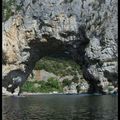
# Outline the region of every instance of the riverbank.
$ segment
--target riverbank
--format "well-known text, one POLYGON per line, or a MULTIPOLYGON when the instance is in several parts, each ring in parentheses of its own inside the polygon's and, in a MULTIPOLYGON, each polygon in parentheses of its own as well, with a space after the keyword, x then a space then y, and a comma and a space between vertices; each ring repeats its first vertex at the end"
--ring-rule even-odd
MULTIPOLYGON (((32 93, 28 92, 30 93, 26 92, 23 92, 23 94, 22 92, 20 96, 24 96, 35 95, 79 95, 76 93, 32 93)), ((11 94, 13 93, 9 93, 5 94, 1 94, 4 96, 17 96, 18 94, 17 93, 11 94)))
MULTIPOLYGON (((118 93, 108 94, 92 93, 93 94, 87 93, 78 93, 80 94, 74 93, 32 93, 24 92, 19 96, 28 96, 41 95, 79 95, 83 96, 88 95, 93 95, 97 96, 102 95, 118 95, 118 93)), ((2 94, 2 96, 18 96, 18 94, 16 93, 12 94, 8 93, 10 94, 2 94)))

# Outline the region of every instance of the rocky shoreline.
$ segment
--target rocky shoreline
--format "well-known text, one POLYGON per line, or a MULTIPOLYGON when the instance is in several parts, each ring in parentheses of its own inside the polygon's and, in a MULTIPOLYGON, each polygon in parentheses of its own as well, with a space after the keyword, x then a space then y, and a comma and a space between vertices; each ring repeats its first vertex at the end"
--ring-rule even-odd
MULTIPOLYGON (((117 91, 116 93, 100 94, 102 93, 78 93, 80 94, 74 93, 53 93, 55 92, 51 93, 53 92, 49 93, 32 93, 28 92, 30 93, 26 92, 24 92, 19 96, 27 96, 40 95, 85 95, 83 96, 88 95, 93 95, 97 96, 102 95, 118 95, 117 91)), ((12 94, 10 93, 4 94, 6 93, 2 94, 2 96, 18 96, 18 94, 16 93, 12 94)))

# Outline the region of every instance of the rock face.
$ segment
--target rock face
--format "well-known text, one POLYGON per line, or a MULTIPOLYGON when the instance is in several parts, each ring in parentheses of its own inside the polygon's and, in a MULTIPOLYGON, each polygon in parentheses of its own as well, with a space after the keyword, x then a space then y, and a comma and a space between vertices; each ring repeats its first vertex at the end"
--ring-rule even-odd
POLYGON ((57 78, 57 76, 55 74, 48 72, 44 70, 33 70, 33 76, 28 79, 29 81, 33 81, 37 80, 38 81, 42 81, 42 80, 46 81, 50 78, 57 78))
POLYGON ((14 92, 14 89, 18 87, 18 86, 22 86, 27 79, 29 75, 32 71, 36 62, 41 58, 50 54, 54 54, 65 53, 70 55, 77 63, 82 64, 83 69, 84 73, 84 77, 90 85, 89 92, 105 92, 110 83, 115 88, 117 85, 118 78, 117 65, 118 52, 117 47, 117 42, 118 38, 117 31, 117 0, 17 0, 16 4, 22 8, 16 14, 10 17, 7 21, 2 23, 3 25, 3 29, 2 33, 3 35, 2 46, 3 57, 3 78, 2 82, 4 87, 9 91, 14 92), (9 87, 10 83, 12 86, 9 87))

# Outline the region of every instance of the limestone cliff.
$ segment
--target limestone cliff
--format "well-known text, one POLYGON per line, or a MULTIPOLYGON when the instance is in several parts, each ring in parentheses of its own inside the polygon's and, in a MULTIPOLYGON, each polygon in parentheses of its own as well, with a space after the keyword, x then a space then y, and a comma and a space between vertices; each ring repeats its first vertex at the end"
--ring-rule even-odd
POLYGON ((111 85, 114 89, 117 85, 118 77, 117 66, 118 51, 117 46, 118 35, 117 28, 117 0, 16 0, 16 5, 20 7, 19 11, 15 12, 10 18, 2 23, 3 27, 3 32, 2 30, 3 38, 2 42, 3 62, 3 78, 2 82, 4 87, 9 91, 14 92, 14 89, 22 85, 27 79, 29 75, 33 69, 36 62, 41 58, 48 55, 53 54, 65 53, 70 55, 77 63, 82 64, 83 71, 84 73, 84 77, 90 85, 89 91, 94 92, 108 92, 108 86, 111 85))

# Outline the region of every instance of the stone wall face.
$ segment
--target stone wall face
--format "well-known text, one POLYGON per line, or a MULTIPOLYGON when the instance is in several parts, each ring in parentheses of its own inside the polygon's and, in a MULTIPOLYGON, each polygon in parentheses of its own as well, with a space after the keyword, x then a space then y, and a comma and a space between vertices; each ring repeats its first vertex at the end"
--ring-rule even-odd
POLYGON ((118 25, 117 20, 117 16, 118 12, 117 7, 117 0, 36 0, 17 0, 17 5, 21 6, 21 10, 15 15, 10 17, 7 21, 2 23, 3 25, 3 32, 2 30, 3 38, 2 48, 3 56, 3 86, 7 88, 12 92, 17 86, 21 86, 26 80, 33 69, 36 62, 41 58, 47 55, 55 53, 64 52, 71 55, 73 59, 83 66, 84 76, 89 83, 91 87, 90 91, 107 92, 108 87, 109 83, 116 88, 118 79, 117 77, 118 73, 117 68, 118 48, 117 50, 118 42, 118 33, 117 29, 118 25), (12 87, 8 88, 9 84, 12 84, 12 87))
POLYGON ((41 78, 40 71, 38 70, 36 71, 34 71, 35 80, 41 80, 41 78))

